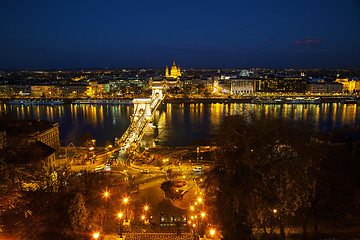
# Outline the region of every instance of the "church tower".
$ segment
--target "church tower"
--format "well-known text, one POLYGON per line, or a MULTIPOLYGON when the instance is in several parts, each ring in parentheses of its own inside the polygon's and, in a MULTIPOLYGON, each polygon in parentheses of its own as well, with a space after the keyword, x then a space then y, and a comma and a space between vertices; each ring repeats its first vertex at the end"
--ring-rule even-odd
POLYGON ((167 67, 166 65, 165 76, 165 77, 169 77, 176 78, 181 76, 181 74, 180 67, 177 67, 175 63, 175 61, 174 61, 172 66, 169 73, 168 65, 167 67))
POLYGON ((169 77, 169 73, 168 66, 166 66, 165 75, 165 77, 169 77))

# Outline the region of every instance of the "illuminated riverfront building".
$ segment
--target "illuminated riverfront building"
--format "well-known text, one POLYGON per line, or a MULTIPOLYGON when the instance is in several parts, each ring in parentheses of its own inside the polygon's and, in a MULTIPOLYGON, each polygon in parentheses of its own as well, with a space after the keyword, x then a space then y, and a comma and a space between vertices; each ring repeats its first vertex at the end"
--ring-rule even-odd
POLYGON ((6 141, 13 139, 25 139, 28 143, 41 142, 55 149, 60 148, 59 127, 59 123, 51 123, 46 121, 40 120, 0 120, 0 132, 5 132, 6 133, 5 137, 6 141))
POLYGON ((31 88, 31 96, 38 97, 57 97, 59 93, 58 92, 58 88, 53 85, 32 85, 31 88))
POLYGON ((169 74, 169 68, 166 65, 165 76, 160 77, 156 77, 150 78, 149 83, 150 87, 163 87, 163 89, 167 89, 177 87, 181 88, 180 87, 180 78, 179 78, 181 75, 180 67, 175 65, 175 61, 174 61, 169 74))
POLYGON ((314 83, 310 83, 306 84, 306 93, 314 94, 328 94, 341 93, 343 89, 343 85, 339 83, 335 82, 316 82, 314 83))
POLYGON ((360 81, 358 80, 350 80, 347 78, 343 78, 345 79, 336 79, 336 81, 334 82, 341 83, 343 86, 343 92, 347 93, 351 93, 360 92, 360 81))
POLYGON ((267 78, 268 77, 265 78, 260 80, 260 85, 259 90, 263 92, 287 92, 304 93, 306 88, 306 80, 301 77, 271 77, 267 78))
POLYGON ((231 79, 230 83, 231 85, 231 94, 234 95, 250 94, 253 93, 258 90, 257 89, 259 84, 259 80, 251 79, 231 79))
POLYGON ((176 78, 181 76, 180 66, 176 66, 175 61, 174 61, 170 71, 170 75, 169 73, 168 66, 166 66, 165 75, 166 78, 172 77, 170 78, 176 78))

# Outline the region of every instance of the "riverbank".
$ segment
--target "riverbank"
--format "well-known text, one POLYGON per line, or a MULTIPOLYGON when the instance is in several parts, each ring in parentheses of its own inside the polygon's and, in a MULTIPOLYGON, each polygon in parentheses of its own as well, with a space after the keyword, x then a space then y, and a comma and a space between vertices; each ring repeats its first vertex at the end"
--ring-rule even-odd
MULTIPOLYGON (((257 93, 255 94, 240 96, 211 96, 207 97, 199 95, 181 96, 166 96, 163 101, 165 103, 220 103, 252 103, 256 104, 261 103, 269 104, 274 103, 279 104, 286 103, 290 104, 323 103, 344 103, 353 104, 357 103, 360 104, 360 95, 349 94, 335 95, 322 95, 292 94, 262 93, 262 94, 257 93)), ((118 98, 114 99, 106 98, 101 99, 99 98, 71 98, 73 99, 65 98, 32 98, 28 97, 19 98, 0 98, 0 103, 4 103, 14 105, 50 105, 73 104, 83 104, 116 105, 131 105, 133 99, 129 98, 118 98)))
POLYGON ((353 104, 360 103, 360 96, 334 96, 312 95, 273 95, 267 94, 265 95, 250 96, 236 97, 220 98, 214 97, 202 97, 172 98, 167 97, 163 100, 165 104, 166 103, 221 103, 247 103, 262 104, 260 103, 269 104, 303 104, 312 103, 316 104, 325 103, 344 103, 353 104))

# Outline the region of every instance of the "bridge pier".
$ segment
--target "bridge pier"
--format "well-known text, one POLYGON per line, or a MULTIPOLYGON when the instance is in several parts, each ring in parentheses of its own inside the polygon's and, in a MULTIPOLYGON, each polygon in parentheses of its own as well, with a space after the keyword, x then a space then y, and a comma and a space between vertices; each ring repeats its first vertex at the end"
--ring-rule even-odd
POLYGON ((152 98, 137 98, 133 99, 134 108, 133 109, 133 117, 130 125, 125 132, 121 138, 116 143, 121 146, 121 151, 126 151, 132 146, 139 143, 143 136, 149 123, 153 116, 157 108, 160 104, 163 98, 163 92, 162 94, 163 86, 152 86, 152 98))
POLYGON ((135 98, 134 100, 133 98, 134 108, 134 118, 139 118, 143 113, 146 119, 150 119, 152 116, 151 108, 152 100, 153 99, 147 98, 135 98))
POLYGON ((157 98, 159 99, 163 99, 163 86, 152 86, 152 94, 151 99, 153 99, 153 100, 157 98))

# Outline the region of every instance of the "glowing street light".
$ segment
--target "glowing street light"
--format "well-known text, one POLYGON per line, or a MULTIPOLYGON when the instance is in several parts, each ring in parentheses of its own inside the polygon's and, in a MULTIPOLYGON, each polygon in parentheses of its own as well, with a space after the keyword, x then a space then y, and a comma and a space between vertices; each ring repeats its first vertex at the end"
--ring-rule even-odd
MULTIPOLYGON (((124 198, 123 200, 125 204, 126 205, 127 205, 128 201, 130 200, 128 198, 124 198)), ((125 219, 127 223, 128 219, 127 208, 127 206, 126 207, 126 219, 125 219)))
POLYGON ((107 199, 110 195, 111 194, 107 191, 104 192, 104 197, 107 199))
POLYGON ((205 213, 203 211, 201 214, 202 218, 206 217, 205 216, 205 213))
POLYGON ((273 209, 273 213, 276 214, 277 213, 277 209, 273 209))
POLYGON ((201 203, 202 202, 202 198, 198 198, 198 202, 201 203))
POLYGON ((98 239, 99 235, 99 232, 95 233, 93 233, 93 235, 94 239, 98 239))
POLYGON ((120 227, 119 225, 120 229, 118 230, 120 230, 119 234, 121 239, 122 237, 122 218, 123 214, 122 213, 118 213, 118 217, 120 220, 120 227))
POLYGON ((213 229, 211 229, 210 232, 211 238, 215 237, 214 236, 216 231, 213 229))

